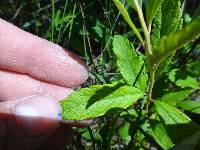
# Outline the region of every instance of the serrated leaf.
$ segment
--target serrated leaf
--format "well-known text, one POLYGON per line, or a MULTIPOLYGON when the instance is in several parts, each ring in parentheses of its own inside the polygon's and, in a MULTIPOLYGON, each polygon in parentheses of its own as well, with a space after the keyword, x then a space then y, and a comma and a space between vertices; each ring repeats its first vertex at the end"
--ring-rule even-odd
POLYGON ((160 101, 155 101, 155 107, 156 111, 160 116, 164 122, 165 126, 166 129, 169 136, 175 144, 179 143, 179 142, 197 132, 200 130, 200 126, 195 123, 187 116, 182 112, 176 108, 172 106, 167 104, 160 101))
POLYGON ((170 81, 174 82, 176 85, 185 88, 183 87, 188 87, 198 89, 199 87, 199 85, 196 79, 188 75, 184 72, 178 69, 176 69, 172 70, 169 74, 169 77, 170 81))
POLYGON ((153 23, 152 26, 151 40, 151 44, 153 48, 153 51, 154 49, 157 45, 161 37, 161 29, 162 17, 162 13, 161 8, 160 8, 157 13, 153 23))
POLYGON ((170 34, 174 33, 181 29, 182 22, 181 9, 181 1, 179 0, 164 0, 161 7, 162 18, 162 22, 161 26, 162 25, 161 29, 160 33, 161 31, 161 37, 170 34))
POLYGON ((177 103, 183 100, 189 96, 190 93, 191 95, 192 90, 190 89, 182 89, 182 90, 171 92, 164 95, 160 98, 157 100, 159 100, 173 106, 176 106, 177 103))
POLYGON ((114 37, 113 44, 113 50, 117 58, 117 65, 120 71, 120 72, 128 84, 136 87, 144 91, 146 90, 147 82, 147 76, 145 68, 144 59, 140 54, 136 52, 132 44, 124 37, 118 35, 114 37))
POLYGON ((191 122, 191 119, 179 110, 172 106, 167 104, 160 101, 156 101, 154 102, 157 113, 161 116, 164 121, 166 125, 181 124, 187 124, 191 122))
POLYGON ((167 36, 162 37, 158 45, 154 50, 154 57, 153 59, 155 64, 159 64, 167 57, 174 52, 182 47, 186 44, 198 37, 200 34, 200 17, 198 17, 198 18, 185 28, 174 34, 171 34, 167 36))
POLYGON ((150 134, 161 147, 165 150, 167 150, 173 147, 174 145, 174 144, 168 135, 168 134, 163 124, 154 122, 151 122, 151 126, 149 127, 151 127, 149 131, 150 134))
POLYGON ((143 46, 144 44, 144 42, 139 32, 131 20, 131 19, 128 12, 127 11, 123 4, 118 0, 113 0, 114 3, 118 9, 121 13, 124 18, 124 20, 128 23, 131 28, 135 33, 140 41, 143 46))
POLYGON ((108 84, 104 85, 98 85, 92 86, 88 88, 84 88, 77 92, 71 94, 68 98, 61 102, 62 111, 63 117, 66 120, 81 120, 86 119, 93 118, 104 115, 109 112, 116 110, 124 109, 130 106, 136 102, 136 101, 144 96, 144 92, 134 87, 120 84, 108 84))
POLYGON ((154 18, 161 5, 163 1, 164 0, 146 0, 146 16, 148 24, 150 24, 154 18))
POLYGON ((200 114, 200 102, 198 101, 191 101, 187 100, 189 101, 183 101, 179 103, 178 104, 179 107, 185 110, 191 111, 191 112, 195 113, 200 114))
MULTIPOLYGON (((164 0, 162 4, 160 9, 158 11, 154 20, 153 24, 152 28, 153 26, 151 37, 151 43, 154 51, 161 37, 174 33, 178 31, 182 28, 182 22, 181 9, 181 5, 180 0, 164 0)), ((156 71, 156 78, 168 71, 168 67, 171 63, 171 60, 174 55, 175 54, 171 54, 171 55, 167 57, 161 62, 156 71)))

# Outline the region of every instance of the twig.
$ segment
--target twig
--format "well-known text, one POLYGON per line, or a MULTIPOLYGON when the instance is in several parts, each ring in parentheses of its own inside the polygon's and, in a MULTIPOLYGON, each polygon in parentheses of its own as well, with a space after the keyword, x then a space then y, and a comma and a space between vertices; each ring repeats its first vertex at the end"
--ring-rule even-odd
MULTIPOLYGON (((90 58, 92 63, 94 67, 94 69, 97 73, 98 71, 96 67, 95 63, 93 59, 93 54, 91 45, 90 41, 89 36, 90 35, 86 34, 87 39, 90 53, 91 54, 91 58, 90 58)), ((81 4, 79 1, 79 7, 80 5, 81 12, 83 19, 83 25, 86 32, 87 32, 87 30, 85 20, 85 15, 81 4)))
POLYGON ((16 20, 16 18, 19 14, 24 5, 22 3, 16 11, 14 15, 10 20, 11 21, 13 21, 15 18, 16 20))
MULTIPOLYGON (((40 13, 40 12, 45 10, 51 7, 52 7, 52 3, 50 4, 49 4, 42 8, 38 8, 40 9, 36 10, 36 13, 40 13)), ((55 0, 55 3, 59 2, 61 0, 55 0)))

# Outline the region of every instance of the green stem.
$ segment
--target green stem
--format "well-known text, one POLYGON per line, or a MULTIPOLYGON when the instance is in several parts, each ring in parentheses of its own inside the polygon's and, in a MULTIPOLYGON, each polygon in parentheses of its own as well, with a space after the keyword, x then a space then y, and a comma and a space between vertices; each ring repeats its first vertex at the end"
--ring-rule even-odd
POLYGON ((150 36, 151 30, 151 24, 149 24, 148 29, 146 23, 147 22, 145 22, 142 10, 137 1, 138 0, 133 0, 134 4, 135 4, 136 10, 138 14, 139 19, 144 33, 145 39, 145 47, 147 55, 150 68, 150 74, 149 87, 148 91, 147 100, 146 110, 148 113, 148 108, 150 103, 152 100, 152 93, 154 84, 155 74, 155 70, 156 70, 152 60, 153 56, 153 54, 151 48, 150 36))
POLYGON ((152 94, 155 78, 155 71, 156 71, 154 66, 151 66, 150 69, 150 73, 149 86, 147 99, 146 108, 146 112, 148 113, 150 102, 151 104, 152 98, 152 94))
POLYGON ((147 28, 146 22, 145 22, 142 10, 137 1, 138 0, 134 0, 134 3, 136 7, 136 11, 137 11, 140 22, 144 33, 145 38, 145 42, 146 46, 145 44, 146 48, 145 46, 147 54, 150 58, 152 55, 152 53, 150 39, 150 33, 147 28))

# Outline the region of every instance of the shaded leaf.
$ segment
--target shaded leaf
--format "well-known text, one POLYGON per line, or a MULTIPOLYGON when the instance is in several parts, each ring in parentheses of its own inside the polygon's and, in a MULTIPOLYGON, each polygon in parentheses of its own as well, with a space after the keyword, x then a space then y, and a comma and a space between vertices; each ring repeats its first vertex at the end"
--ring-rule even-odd
POLYGON ((193 135, 189 137, 188 137, 178 144, 176 146, 173 150, 199 150, 200 148, 200 131, 198 132, 193 135))
POLYGON ((157 112, 160 116, 164 122, 165 126, 165 130, 166 129, 169 136, 173 142, 173 143, 177 144, 178 143, 189 136, 190 136, 199 131, 200 131, 200 126, 195 123, 187 116, 179 110, 172 106, 167 104, 160 101, 155 101, 155 107, 157 112))
MULTIPOLYGON (((153 23, 153 27, 151 37, 151 43, 154 51, 161 37, 168 35, 171 33, 174 33, 178 31, 182 28, 182 22, 181 9, 181 5, 180 0, 164 0, 160 8, 157 13, 153 23)), ((171 63, 171 60, 174 55, 175 54, 171 54, 171 55, 167 57, 161 62, 156 71, 156 78, 168 71, 168 67, 171 63)))
POLYGON ((191 119, 182 112, 176 108, 172 106, 167 104, 160 101, 155 101, 155 107, 154 107, 156 111, 159 115, 161 119, 160 121, 164 123, 164 126, 168 134, 168 135, 174 144, 176 144, 180 142, 184 139, 190 136, 199 131, 200 131, 200 126, 192 121, 191 119))
POLYGON ((189 25, 185 28, 174 34, 171 34, 167 36, 162 37, 158 45, 154 50, 154 57, 153 59, 155 64, 159 64, 167 57, 174 52, 182 47, 186 44, 198 37, 200 34, 200 27, 199 29, 200 23, 200 17, 199 17, 195 20, 189 25))
POLYGON ((130 106, 139 99, 143 97, 144 96, 144 92, 134 87, 128 86, 124 86, 120 84, 109 84, 105 85, 98 85, 92 86, 88 88, 84 88, 77 92, 71 94, 68 98, 61 102, 62 111, 63 117, 66 120, 81 120, 91 118, 93 118, 104 115, 107 113, 114 111, 118 111, 122 109, 124 109, 130 106))
POLYGON ((163 124, 159 123, 158 123, 154 121, 155 122, 151 122, 151 126, 149 127, 151 127, 149 131, 150 134, 161 147, 165 150, 167 150, 173 147, 174 145, 174 144, 168 135, 168 134, 163 124))
POLYGON ((121 36, 118 35, 114 37, 113 44, 113 50, 117 58, 117 64, 121 74, 129 85, 132 85, 144 91, 146 90, 147 82, 147 76, 145 68, 144 59, 141 55, 142 54, 137 53, 131 43, 125 38, 121 36))

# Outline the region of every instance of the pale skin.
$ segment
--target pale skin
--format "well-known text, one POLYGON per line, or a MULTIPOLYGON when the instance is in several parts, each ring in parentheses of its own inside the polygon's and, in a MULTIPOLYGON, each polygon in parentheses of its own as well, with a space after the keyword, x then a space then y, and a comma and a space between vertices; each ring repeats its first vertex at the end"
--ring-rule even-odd
POLYGON ((48 41, 28 33, 5 21, 0 18, 0 149, 11 150, 34 150, 44 144, 49 149, 62 150, 70 140, 72 134, 70 126, 87 126, 91 121, 74 122, 72 121, 63 121, 61 118, 61 109, 59 103, 59 101, 65 98, 71 93, 73 88, 78 86, 85 82, 88 77, 88 69, 82 60, 77 56, 57 45, 48 41))

